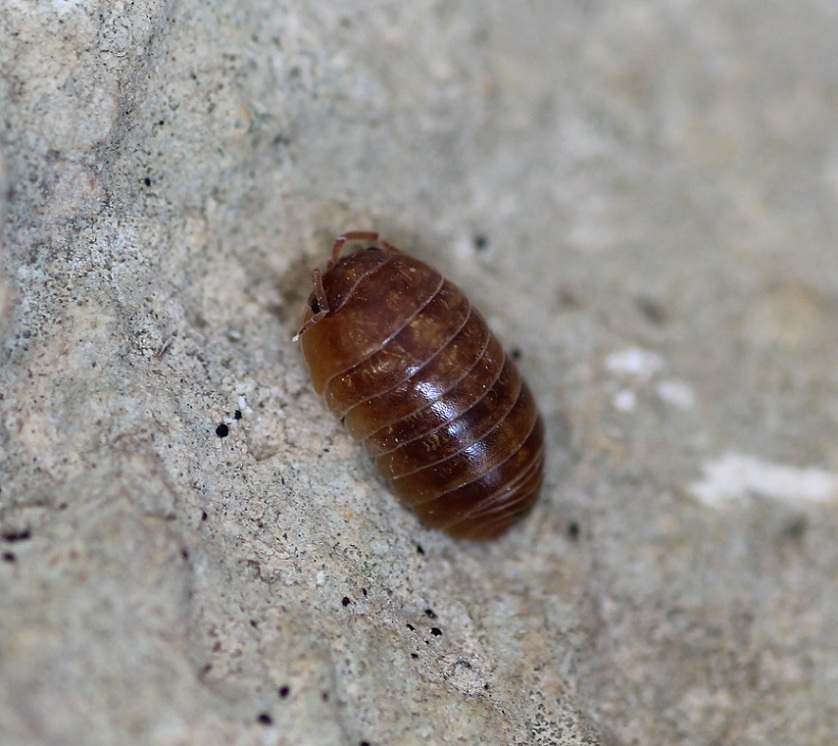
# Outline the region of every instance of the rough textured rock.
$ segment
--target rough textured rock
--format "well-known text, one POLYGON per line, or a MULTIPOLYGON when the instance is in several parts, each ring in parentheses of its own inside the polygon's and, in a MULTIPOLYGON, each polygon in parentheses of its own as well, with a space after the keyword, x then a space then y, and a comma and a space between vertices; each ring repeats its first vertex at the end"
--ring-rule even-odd
POLYGON ((834 744, 838 725, 838 437, 838 69, 835 9, 823 3, 557 3, 339 2, 89 0, 75 3, 6 3, 0 13, 0 221, 2 229, 0 292, 0 740, 5 744, 720 744, 834 744), (545 494, 531 518, 497 544, 469 546, 425 530, 384 491, 350 440, 310 390, 298 351, 291 343, 312 266, 323 263, 334 234, 373 227, 446 271, 479 303, 533 384, 549 426, 550 456, 545 494))

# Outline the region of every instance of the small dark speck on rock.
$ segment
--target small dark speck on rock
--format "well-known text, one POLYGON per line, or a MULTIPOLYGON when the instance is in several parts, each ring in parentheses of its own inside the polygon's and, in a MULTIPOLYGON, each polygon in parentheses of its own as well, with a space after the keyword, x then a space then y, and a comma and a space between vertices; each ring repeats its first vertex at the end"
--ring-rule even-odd
POLYGON ((442 635, 442 631, 437 627, 432 627, 431 630, 431 634, 435 636, 440 636, 442 635))
POLYGON ((342 601, 341 602, 344 607, 348 606, 351 602, 351 599, 348 597, 343 597, 342 601))
POLYGON ((11 552, 5 552, 2 556, 3 561, 9 563, 14 563, 16 560, 16 555, 11 552))
POLYGON ((206 521, 208 517, 208 515, 206 511, 202 511, 201 521, 206 521))
POLYGON ((216 433, 218 437, 223 438, 228 436, 229 432, 229 428, 226 424, 220 423, 216 429, 216 433))
POLYGON ((239 420, 242 418, 242 414, 240 410, 236 410, 234 414, 234 419, 239 420))
POLYGON ((290 692, 290 686, 284 685, 279 688, 278 693, 280 698, 283 699, 287 698, 290 692))
POLYGON ((571 521, 568 525, 567 529, 569 538, 574 539, 574 540, 579 538, 581 529, 579 524, 575 521, 571 521))
POLYGON ((431 619, 436 619, 437 617, 436 613, 430 608, 425 609, 425 614, 431 619))
POLYGON ((416 546, 416 550, 418 554, 422 555, 426 554, 421 544, 417 544, 416 546))
POLYGON ((473 240, 474 244, 476 250, 480 251, 486 249, 489 243, 488 239, 485 235, 479 234, 474 236, 473 240))
POLYGON ((515 361, 519 361, 522 356, 522 351, 518 348, 513 348, 510 352, 510 357, 515 361))
POLYGON ((559 294, 558 299, 560 306, 567 309, 572 309, 580 307, 581 304, 578 298, 569 290, 562 290, 559 294))
POLYGON ((31 537, 31 532, 29 529, 25 529, 17 532, 11 532, 3 534, 2 538, 6 541, 11 543, 29 540, 31 537))
POLYGON ((801 542, 805 535, 808 528, 808 522, 806 518, 797 518, 786 526, 782 531, 779 537, 793 543, 797 543, 801 542))
POLYGON ((664 307, 656 300, 646 297, 641 297, 636 300, 637 307, 649 322, 660 325, 667 321, 667 313, 664 307))
POLYGON ((271 725, 273 723, 271 716, 267 713, 262 712, 258 717, 257 720, 260 724, 265 725, 271 725))

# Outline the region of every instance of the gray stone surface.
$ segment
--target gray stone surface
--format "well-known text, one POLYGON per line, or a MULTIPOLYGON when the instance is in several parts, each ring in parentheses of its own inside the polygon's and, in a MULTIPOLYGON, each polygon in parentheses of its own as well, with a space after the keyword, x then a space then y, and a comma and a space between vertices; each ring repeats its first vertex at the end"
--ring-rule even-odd
POLYGON ((838 16, 834 3, 722 2, 340 2, 89 0, 82 2, 5 3, 0 11, 0 218, 3 224, 0 282, 0 738, 3 744, 710 744, 827 746, 838 742, 838 172, 838 16), (336 232, 372 227, 441 268, 470 292, 508 346, 518 348, 549 425, 550 460, 543 499, 525 523, 491 546, 458 543, 424 529, 384 491, 354 445, 312 392, 292 337, 307 291, 307 272, 323 261, 336 232))

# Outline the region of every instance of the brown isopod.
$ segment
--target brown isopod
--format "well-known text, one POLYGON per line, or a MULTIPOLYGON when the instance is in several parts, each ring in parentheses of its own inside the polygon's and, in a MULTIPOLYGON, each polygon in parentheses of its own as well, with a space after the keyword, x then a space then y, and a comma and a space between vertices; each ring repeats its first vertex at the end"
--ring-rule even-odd
POLYGON ((531 392, 478 311, 455 285, 444 279, 436 270, 385 242, 341 257, 343 247, 349 241, 377 242, 378 233, 355 231, 337 237, 326 272, 312 271, 313 289, 302 326, 297 335, 314 387, 356 440, 362 443, 391 490, 430 527, 439 528, 455 538, 482 540, 496 538, 523 516, 536 500, 543 479, 544 429, 531 392))

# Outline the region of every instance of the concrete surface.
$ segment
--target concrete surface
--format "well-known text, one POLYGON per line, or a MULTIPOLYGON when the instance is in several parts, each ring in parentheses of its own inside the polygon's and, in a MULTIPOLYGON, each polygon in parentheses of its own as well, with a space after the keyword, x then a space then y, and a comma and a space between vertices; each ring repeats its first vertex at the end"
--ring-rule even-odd
POLYGON ((528 2, 179 0, 7 2, 0 11, 0 164, 2 232, 0 412, 0 740, 4 744, 553 744, 830 745, 838 742, 838 137, 838 10, 825 2, 528 2), (292 337, 312 266, 322 264, 335 233, 372 227, 441 268, 472 294, 509 348, 516 347, 548 422, 550 446, 546 491, 532 517, 497 544, 470 546, 427 531, 383 490, 354 445, 312 392, 292 337))

